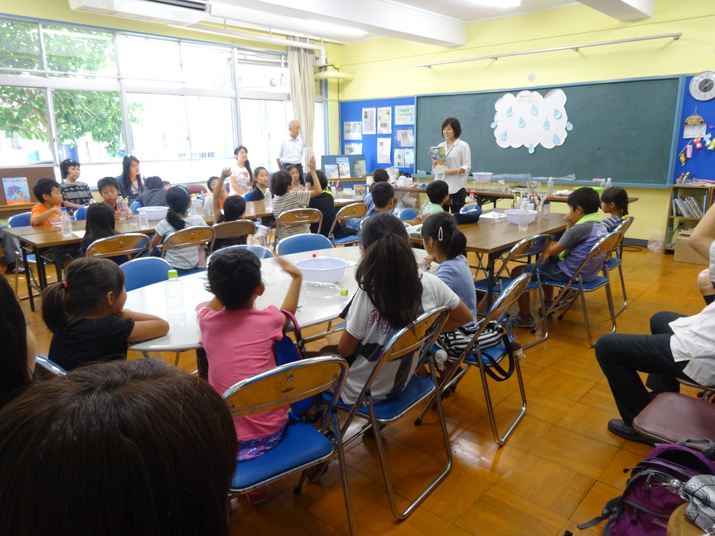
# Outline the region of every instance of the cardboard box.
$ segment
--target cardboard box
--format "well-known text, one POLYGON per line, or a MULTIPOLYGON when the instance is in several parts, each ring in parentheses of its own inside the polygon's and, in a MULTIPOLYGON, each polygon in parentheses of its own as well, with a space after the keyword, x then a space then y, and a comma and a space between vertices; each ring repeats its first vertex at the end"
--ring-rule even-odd
POLYGON ((675 261, 684 263, 697 264, 708 266, 709 262, 689 246, 687 241, 692 231, 681 231, 676 238, 674 258, 675 261))

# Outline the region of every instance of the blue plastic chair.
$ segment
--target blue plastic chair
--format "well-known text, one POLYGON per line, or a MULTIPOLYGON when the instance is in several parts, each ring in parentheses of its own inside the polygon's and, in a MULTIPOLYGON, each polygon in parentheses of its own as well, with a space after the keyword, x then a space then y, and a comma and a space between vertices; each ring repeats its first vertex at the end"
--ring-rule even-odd
POLYGON ((351 536, 356 534, 354 517, 351 505, 349 487, 336 405, 346 379, 348 370, 347 362, 339 356, 306 359, 283 365, 242 381, 227 390, 223 396, 233 416, 239 417, 285 406, 330 390, 332 394, 319 430, 302 420, 289 421, 279 444, 261 455, 248 461, 238 462, 231 483, 231 492, 237 494, 245 493, 296 473, 303 472, 293 492, 300 493, 306 476, 306 470, 327 461, 337 452, 342 484, 351 536), (327 433, 332 423, 332 434, 327 433))
POLYGON ((86 215, 87 207, 85 206, 80 206, 75 212, 72 218, 78 221, 86 220, 86 215))
POLYGON ((260 259, 269 258, 273 258, 273 253, 267 248, 263 246, 257 245, 236 245, 220 249, 211 254, 207 259, 206 266, 208 267, 212 259, 215 255, 219 255, 227 251, 235 249, 246 249, 250 251, 256 255, 260 259))
POLYGON ((31 212, 24 213, 18 214, 9 218, 8 223, 10 228, 17 227, 31 226, 31 212))
POLYGON ((252 192, 247 192, 243 197, 246 202, 251 202, 252 196, 252 192))
POLYGON ((143 207, 143 204, 136 200, 131 204, 130 209, 130 211, 134 214, 138 214, 138 209, 143 207))
POLYGON ((368 379, 353 405, 339 404, 339 408, 350 411, 341 429, 344 436, 347 432, 354 417, 358 416, 370 422, 345 442, 346 446, 372 427, 374 433, 376 446, 378 451, 392 512, 400 520, 405 519, 418 507, 450 472, 452 465, 452 454, 440 396, 434 397, 439 391, 439 381, 436 377, 434 355, 428 351, 434 344, 441 330, 449 318, 449 308, 439 307, 424 313, 411 324, 398 331, 383 348, 368 379), (432 396, 437 409, 447 458, 447 463, 441 472, 402 513, 398 509, 380 432, 380 424, 396 421, 423 401, 432 396), (385 363, 397 360, 391 367, 407 365, 410 360, 414 363, 428 362, 431 379, 413 375, 401 393, 383 402, 374 402, 371 393, 371 386, 385 363))
MULTIPOLYGON (((13 216, 8 219, 8 226, 11 228, 31 226, 31 211, 13 216)), ((24 275, 30 278, 28 287, 31 289, 32 287, 41 290, 31 270, 24 275)), ((16 238, 11 237, 12 242, 16 252, 19 263, 22 256, 22 250, 19 242, 16 238)), ((30 295, 19 297, 19 274, 17 270, 15 272, 15 293, 18 299, 27 299, 30 295)), ((28 264, 37 264, 37 260, 34 253, 28 253, 27 258, 28 264)), ((53 263, 43 258, 44 265, 52 264, 53 263)), ((33 297, 40 295, 33 292, 33 297)))
POLYGON ((418 215, 418 214, 415 210, 411 209, 407 208, 409 209, 404 209, 400 212, 399 216, 400 220, 405 221, 407 221, 415 219, 418 215))
POLYGON ((168 272, 174 268, 165 260, 157 257, 145 257, 128 261, 119 266, 125 275, 125 288, 127 292, 134 290, 156 283, 168 280, 168 272))
POLYGON ((318 234, 302 234, 287 237, 280 241, 277 247, 277 251, 279 255, 285 255, 309 251, 313 251, 333 248, 331 242, 325 236, 318 234))
POLYGON ((357 234, 343 236, 339 238, 335 238, 334 233, 336 226, 340 226, 341 222, 357 221, 358 229, 367 212, 367 205, 364 203, 354 203, 344 207, 337 212, 330 230, 329 229, 328 237, 334 245, 345 245, 358 243, 360 239, 357 234))

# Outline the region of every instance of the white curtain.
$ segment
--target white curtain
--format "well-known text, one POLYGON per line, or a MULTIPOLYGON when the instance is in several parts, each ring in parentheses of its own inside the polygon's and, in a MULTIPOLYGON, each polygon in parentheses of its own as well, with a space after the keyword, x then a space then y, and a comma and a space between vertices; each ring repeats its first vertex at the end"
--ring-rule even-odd
MULTIPOLYGON (((290 91, 294 114, 294 118, 301 124, 301 134, 307 154, 307 149, 313 147, 315 105, 315 91, 314 70, 313 66, 315 55, 314 51, 295 47, 288 47, 288 54, 290 91)), ((292 41, 307 42, 312 42, 305 38, 291 37, 292 41)), ((307 157, 304 162, 307 173, 307 157)))

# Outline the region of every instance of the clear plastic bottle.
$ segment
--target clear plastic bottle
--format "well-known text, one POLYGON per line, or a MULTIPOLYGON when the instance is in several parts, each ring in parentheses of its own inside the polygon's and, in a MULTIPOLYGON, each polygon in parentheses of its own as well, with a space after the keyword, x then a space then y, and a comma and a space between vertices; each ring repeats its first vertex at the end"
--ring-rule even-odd
POLYGON ((610 188, 612 185, 610 176, 609 178, 607 178, 604 185, 604 189, 606 188, 610 188))
POLYGON ((550 177, 547 184, 547 191, 548 197, 552 196, 553 194, 554 183, 553 178, 550 177))
POLYGON ((417 263, 418 269, 419 271, 424 272, 429 270, 429 266, 428 262, 424 259, 420 259, 417 263))
POLYGON ((140 210, 138 215, 139 217, 139 224, 140 228, 144 229, 148 229, 149 227, 149 223, 148 214, 146 211, 140 210))
POLYGON ((527 230, 528 224, 529 213, 528 208, 528 201, 522 198, 521 203, 519 210, 518 221, 518 227, 521 232, 527 230))
POLYGON ((266 187, 266 189, 264 195, 264 202, 265 210, 268 212, 272 212, 273 208, 272 199, 272 194, 269 187, 266 187))
POLYGON ((178 278, 178 274, 176 270, 169 270, 168 274, 169 278, 165 283, 165 290, 167 314, 167 320, 171 327, 184 325, 186 318, 184 299, 184 295, 183 282, 178 278))
POLYGON ((65 207, 62 207, 62 213, 60 219, 60 223, 62 235, 63 238, 72 238, 72 228, 71 219, 65 207))
POLYGON ((117 207, 120 213, 119 220, 124 220, 126 217, 127 205, 123 197, 119 196, 117 200, 117 207))
POLYGON ((253 245, 257 245, 267 247, 267 237, 269 230, 268 228, 262 225, 256 225, 256 233, 253 235, 251 243, 253 245))

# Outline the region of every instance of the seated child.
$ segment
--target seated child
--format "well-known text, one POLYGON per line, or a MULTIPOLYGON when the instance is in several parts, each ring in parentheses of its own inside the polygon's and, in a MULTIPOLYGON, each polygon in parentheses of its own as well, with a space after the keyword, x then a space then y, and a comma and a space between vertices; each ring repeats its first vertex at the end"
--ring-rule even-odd
MULTIPOLYGON (((221 394, 242 380, 277 367, 272 345, 283 337, 283 330, 291 321, 281 313, 281 309, 294 313, 297 308, 302 279, 301 271, 292 264, 276 256, 275 262, 293 279, 280 309, 270 306, 264 309, 255 309, 255 301, 266 291, 261 274, 261 262, 256 255, 247 250, 232 249, 221 252, 213 257, 207 271, 208 285, 214 297, 199 313, 199 323, 201 331, 201 342, 206 352, 209 365, 208 381, 221 394)), ((238 461, 246 461, 261 455, 279 444, 287 421, 289 406, 247 416, 234 418, 238 448, 238 461)), ((266 499, 266 488, 262 487, 248 493, 248 499, 254 504, 266 499)))
MULTIPOLYGON (((469 309, 449 287, 434 275, 420 272, 403 223, 390 214, 376 214, 363 223, 361 233, 362 258, 355 272, 358 288, 348 311, 344 330, 337 346, 338 353, 350 362, 350 371, 340 398, 345 402, 354 405, 372 371, 376 360, 383 347, 397 331, 417 319, 421 312, 441 306, 448 306, 452 312, 442 332, 450 331, 471 321, 473 316, 469 309)), ((403 391, 418 366, 416 354, 409 354, 384 364, 377 379, 372 384, 371 392, 375 401, 382 401, 398 395, 403 391)), ((378 199, 373 190, 373 196, 377 207, 378 199)))
POLYGON ((136 200, 142 207, 159 206, 168 206, 166 199, 166 190, 163 189, 163 181, 160 177, 154 176, 146 178, 145 185, 146 189, 136 200))
POLYGON ((372 193, 373 208, 368 211, 365 218, 368 218, 379 213, 383 213, 393 214, 394 209, 396 204, 396 200, 394 196, 394 189, 392 185, 387 182, 381 182, 372 186, 371 195, 372 193))
MULTIPOLYGON (((268 172, 265 167, 256 167, 254 178, 255 186, 251 193, 250 201, 261 201, 265 199, 265 192, 270 180, 268 172)), ((266 216, 261 218, 261 224, 265 226, 275 226, 275 218, 272 216, 266 216)))
MULTIPOLYGON (((37 181, 33 187, 33 192, 35 196, 41 202, 34 206, 31 212, 31 225, 51 227, 56 225, 59 231, 60 219, 62 212, 62 207, 63 201, 60 186, 55 180, 47 178, 42 178, 37 181)), ((76 244, 52 246, 46 256, 53 259, 56 267, 58 274, 71 263, 73 259, 79 256, 79 248, 76 244)))
MULTIPOLYGON (((84 257, 86 251, 93 242, 101 239, 120 234, 115 228, 114 210, 106 203, 97 203, 88 207, 86 216, 85 235, 82 243, 81 254, 84 257)), ((118 265, 120 265, 129 260, 128 254, 108 258, 118 265)))
MULTIPOLYGON (((298 209, 308 206, 311 198, 316 197, 322 193, 321 189, 313 187, 315 185, 309 185, 307 190, 292 190, 292 181, 290 175, 285 171, 277 171, 271 178, 271 191, 273 195, 273 213, 276 220, 285 212, 289 210, 298 209)), ((276 230, 276 240, 277 242, 289 236, 309 233, 311 228, 306 224, 294 224, 282 226, 276 230)), ((314 156, 311 160, 311 165, 315 165, 314 156)))
MULTIPOLYGON (((334 221, 337 211, 334 205, 334 199, 332 193, 326 190, 328 182, 324 173, 313 166, 310 169, 310 174, 305 177, 306 183, 317 189, 316 184, 323 193, 310 199, 309 207, 320 210, 323 215, 322 226, 318 230, 318 224, 311 224, 311 233, 319 233, 327 238, 334 221)), ((336 225, 333 232, 334 238, 340 238, 357 234, 357 229, 344 226, 345 222, 336 225)), ((357 219, 358 223, 361 220, 357 219)))
MULTIPOLYGON (((552 244, 548 252, 549 257, 541 265, 529 264, 524 267, 518 266, 512 270, 512 277, 516 277, 525 272, 533 273, 535 281, 536 272, 539 272, 541 280, 550 280, 567 283, 585 259, 596 241, 607 233, 597 214, 600 202, 598 194, 592 188, 584 187, 573 191, 566 200, 569 210, 564 219, 570 225, 558 242, 552 244)), ((520 313, 512 317, 511 322, 513 327, 533 328, 536 324, 530 312, 530 295, 526 291, 519 299, 520 313)), ((591 282, 603 268, 604 258, 595 258, 580 272, 584 282, 591 282)), ((547 311, 552 302, 553 287, 547 285, 544 289, 544 293, 547 311)))
POLYGON ((291 175, 291 185, 292 189, 297 190, 302 189, 305 185, 305 181, 303 177, 301 177, 299 168, 295 166, 291 166, 285 169, 291 175))
POLYGON ((224 183, 226 177, 230 176, 231 172, 230 168, 224 168, 220 177, 214 176, 210 177, 207 182, 207 186, 213 197, 218 199, 220 207, 223 207, 224 201, 226 197, 226 191, 224 183), (218 183, 220 187, 217 191, 215 188, 218 183), (225 175, 226 172, 229 175, 225 175))
POLYGON ((91 363, 126 359, 128 343, 160 337, 168 333, 170 324, 160 318, 152 315, 134 312, 124 309, 127 296, 124 286, 124 274, 117 264, 106 259, 94 258, 79 258, 67 268, 65 281, 48 286, 42 294, 42 319, 53 334, 48 357, 52 361, 67 371, 91 363))
MULTIPOLYGON (((156 234, 152 237, 151 248, 157 247, 167 235, 191 226, 208 226, 200 215, 187 215, 188 210, 191 204, 191 198, 187 190, 182 186, 175 186, 166 191, 166 200, 169 207, 165 219, 162 219, 156 227, 156 234)), ((199 246, 167 251, 164 256, 165 260, 179 273, 185 273, 196 268, 199 261, 199 246)))
POLYGON ((100 179, 97 184, 98 190, 105 203, 109 205, 115 211, 114 213, 115 219, 122 219, 120 218, 131 216, 131 213, 128 209, 123 212, 119 210, 118 204, 118 200, 120 193, 120 188, 118 183, 114 177, 105 177, 100 179))
POLYGON ((427 185, 426 192, 430 202, 426 208, 428 213, 424 214, 421 214, 423 222, 428 215, 444 213, 443 204, 449 200, 449 187, 446 182, 439 180, 435 180, 427 185))
POLYGON ((601 195, 601 209, 604 213, 612 215, 601 222, 605 227, 607 232, 610 233, 622 223, 624 217, 628 215, 628 195, 625 189, 618 187, 609 187, 604 190, 601 195))
POLYGON ((60 163, 61 174, 63 181, 60 185, 63 200, 63 204, 67 209, 68 213, 71 215, 80 207, 95 203, 95 199, 92 195, 89 185, 83 182, 78 181, 80 174, 80 163, 71 159, 66 159, 60 163))

